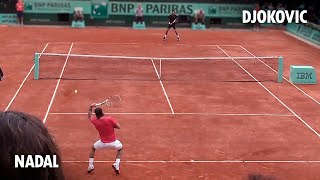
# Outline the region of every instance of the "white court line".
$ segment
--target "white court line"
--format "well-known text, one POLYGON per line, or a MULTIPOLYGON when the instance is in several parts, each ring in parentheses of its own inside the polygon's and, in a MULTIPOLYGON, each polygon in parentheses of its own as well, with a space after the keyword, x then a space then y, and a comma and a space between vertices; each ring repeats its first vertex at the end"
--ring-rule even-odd
POLYGON ((260 82, 250 73, 236 61, 227 53, 222 49, 218 46, 218 48, 234 61, 238 66, 242 69, 250 76, 262 87, 271 95, 277 100, 286 108, 302 122, 313 132, 320 138, 320 134, 315 130, 305 121, 299 116, 290 108, 276 96, 267 88, 260 82))
MULTIPOLYGON (((121 162, 126 163, 320 163, 320 161, 314 160, 148 160, 150 161, 144 160, 124 160, 121 162)), ((87 163, 90 161, 75 161, 71 160, 71 161, 66 160, 61 162, 66 163, 87 163)), ((102 160, 98 161, 93 161, 96 163, 112 163, 115 161, 105 161, 102 160)))
MULTIPOLYGON (((86 45, 95 44, 104 45, 102 44, 109 45, 143 45, 141 46, 150 45, 162 46, 165 44, 161 43, 115 43, 109 42, 111 43, 102 42, 104 43, 92 42, 72 42, 75 44, 82 44, 86 45)), ((183 46, 188 47, 201 46, 205 46, 212 47, 210 46, 215 46, 217 45, 207 44, 190 45, 188 44, 175 44, 175 46, 183 46)), ((68 44, 71 42, 50 42, 53 44, 68 44)), ((219 45, 222 46, 240 46, 238 45, 219 45)))
POLYGON ((165 96, 167 100, 167 101, 173 115, 175 113, 172 106, 169 98, 167 94, 163 84, 161 78, 155 65, 153 59, 151 59, 151 61, 155 70, 156 74, 157 75, 161 86, 163 90, 165 96))
MULTIPOLYGON (((217 45, 207 44, 209 45, 203 45, 199 44, 201 45, 194 45, 197 46, 202 46, 213 47, 217 47, 217 45)), ((233 47, 231 46, 239 47, 239 45, 218 45, 221 46, 226 46, 233 47)), ((193 45, 189 45, 192 46, 193 48, 193 45)))
MULTIPOLYGON (((279 117, 296 117, 292 114, 254 114, 236 113, 179 113, 175 112, 174 115, 202 115, 221 116, 262 116, 279 117)), ((109 112, 106 114, 115 115, 172 115, 172 113, 148 113, 130 112, 109 112)), ((67 112, 53 112, 48 114, 55 115, 87 115, 87 113, 67 112)))
MULTIPOLYGON (((55 53, 43 53, 43 55, 50 56, 61 56, 80 57, 99 58, 113 58, 113 60, 129 59, 138 60, 148 60, 152 59, 171 60, 206 60, 210 61, 211 60, 230 60, 230 58, 226 57, 181 57, 167 58, 169 57, 156 57, 136 56, 121 56, 105 55, 85 54, 73 54, 55 53)), ((258 58, 257 57, 251 57, 253 56, 247 57, 241 56, 239 57, 233 57, 233 59, 240 60, 248 60, 248 61, 252 60, 256 60, 258 58)), ((272 59, 279 58, 276 56, 265 56, 263 57, 258 57, 259 58, 266 59, 272 59)))
MULTIPOLYGON (((305 95, 311 99, 319 105, 320 105, 320 102, 318 101, 314 98, 305 92, 301 89, 291 82, 286 78, 283 76, 281 77, 284 79, 293 86, 305 95)), ((265 63, 259 58, 254 55, 254 54, 250 52, 245 48, 241 46, 240 46, 242 49, 252 56, 255 57, 261 62, 265 65, 270 69, 276 73, 277 74, 279 73, 271 67, 265 63)))
MULTIPOLYGON (((47 110, 47 111, 43 120, 43 123, 45 123, 49 114, 49 112, 50 110, 54 99, 60 83, 62 77, 66 66, 69 58, 69 56, 67 56, 63 67, 60 74, 59 79, 58 78, 57 83, 53 94, 47 110)), ((69 50, 68 54, 70 54, 73 46, 73 43, 72 43, 69 50)))
MULTIPOLYGON (((7 106, 4 111, 7 111, 10 107, 19 93, 24 84, 29 76, 33 70, 35 65, 34 66, 34 62, 33 65, 26 76, 25 77, 21 84, 20 85, 16 92, 7 106)), ((49 44, 48 42, 45 47, 43 49, 39 55, 39 59, 41 56, 42 55, 49 44)))

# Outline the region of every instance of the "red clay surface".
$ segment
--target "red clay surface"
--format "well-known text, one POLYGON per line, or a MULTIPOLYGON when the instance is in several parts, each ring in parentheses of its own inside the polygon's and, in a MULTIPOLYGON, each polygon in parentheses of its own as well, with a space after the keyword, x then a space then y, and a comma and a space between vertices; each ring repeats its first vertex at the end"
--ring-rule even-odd
MULTIPOLYGON (((263 72, 274 79, 262 83, 274 96, 268 92, 256 82, 225 82, 216 80, 226 77, 252 79, 238 67, 231 67, 227 62, 223 65, 202 63, 198 66, 193 63, 163 65, 171 79, 162 81, 175 113, 173 115, 151 62, 139 61, 116 61, 103 63, 96 59, 90 63, 90 59, 70 57, 52 104, 46 124, 55 137, 61 150, 66 179, 246 179, 251 173, 260 173, 280 179, 320 179, 319 164, 320 138, 302 122, 309 124, 315 131, 320 132, 320 115, 319 111, 320 85, 297 85, 305 92, 317 101, 311 99, 287 82, 276 83, 276 75, 265 67, 260 65, 254 66, 238 62, 258 80, 263 72), (110 151, 97 151, 96 158, 101 163, 96 163, 94 174, 86 174, 88 155, 91 144, 99 138, 96 130, 86 119, 87 108, 93 102, 97 102, 113 94, 120 94, 123 100, 120 107, 104 109, 120 121, 122 129, 116 132, 118 137, 123 143, 125 148, 122 160, 120 177, 113 174, 111 167, 115 152, 110 151), (90 80, 71 80, 77 77, 86 77, 90 80), (100 68, 105 69, 104 73, 93 73, 100 68), (281 161, 279 162, 253 162, 251 161, 281 161), (94 79, 105 75, 105 80, 94 79), (296 113, 302 120, 294 116, 292 112, 296 113), (302 162, 283 162, 285 161, 304 161, 302 162), (214 162, 227 160, 232 162, 214 162), (76 88, 78 93, 73 93, 76 88), (237 160, 250 162, 244 163, 237 160)), ((32 58, 35 52, 41 52, 48 42, 45 52, 67 54, 73 42, 71 54, 84 54, 159 57, 227 57, 252 56, 246 50, 256 56, 284 56, 285 60, 284 77, 289 78, 289 65, 311 65, 320 70, 320 51, 279 31, 270 30, 255 32, 244 30, 227 30, 203 31, 179 30, 182 40, 178 43, 171 32, 167 41, 162 41, 163 29, 140 31, 125 29, 90 28, 82 29, 35 27, 0 27, 0 39, 2 40, 0 64, 6 75, 5 81, 0 82, 0 108, 27 112, 44 119, 55 88, 61 71, 66 57, 54 57, 42 56, 41 61, 40 81, 33 80, 33 73, 28 77, 12 104, 9 104, 33 64, 32 58), (224 51, 222 51, 215 45, 219 45, 224 51)), ((316 75, 320 80, 320 72, 316 75)))

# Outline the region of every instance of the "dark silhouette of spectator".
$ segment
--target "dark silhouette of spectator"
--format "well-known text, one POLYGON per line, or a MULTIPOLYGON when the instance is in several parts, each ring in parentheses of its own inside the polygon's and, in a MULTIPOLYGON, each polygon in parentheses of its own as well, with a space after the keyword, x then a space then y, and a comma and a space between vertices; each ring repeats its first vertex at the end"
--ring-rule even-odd
POLYGON ((309 22, 315 23, 317 24, 319 20, 316 14, 316 10, 314 6, 312 5, 310 5, 307 10, 309 12, 305 15, 307 15, 306 20, 309 22))
POLYGON ((271 176, 264 176, 260 174, 252 174, 248 175, 248 180, 276 180, 276 178, 271 176))
POLYGON ((305 4, 304 3, 300 4, 297 8, 297 10, 301 11, 305 9, 305 4))
POLYGON ((268 5, 269 3, 268 2, 264 2, 264 4, 262 6, 262 10, 264 10, 264 11, 268 10, 268 5))
POLYGON ((274 8, 273 3, 269 3, 267 6, 268 10, 274 10, 274 8))
POLYGON ((285 6, 281 3, 278 3, 277 6, 277 10, 286 10, 285 6))
POLYGON ((3 72, 0 66, 0 80, 1 82, 4 78, 5 77, 3 72))
POLYGON ((9 111, 4 112, 0 112, 0 169, 1 179, 8 180, 64 180, 64 178, 60 156, 59 151, 52 137, 42 122, 37 118, 31 115, 21 112, 9 111), (58 168, 40 167, 42 168, 15 168, 15 155, 43 155, 41 156, 50 155, 56 155, 57 159, 58 168))
MULTIPOLYGON (((260 7, 259 3, 255 3, 254 9, 257 13, 261 10, 260 7)), ((260 28, 260 23, 257 21, 254 25, 254 29, 255 29, 259 30, 260 28)))

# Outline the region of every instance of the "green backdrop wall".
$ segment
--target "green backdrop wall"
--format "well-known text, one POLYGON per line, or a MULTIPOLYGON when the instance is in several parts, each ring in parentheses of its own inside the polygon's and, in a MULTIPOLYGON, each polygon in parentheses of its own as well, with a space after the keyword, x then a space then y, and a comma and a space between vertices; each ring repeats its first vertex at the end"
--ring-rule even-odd
MULTIPOLYGON (((71 20, 75 7, 82 7, 87 24, 98 25, 116 24, 121 25, 131 25, 134 15, 134 11, 138 4, 137 2, 123 1, 94 0, 90 1, 84 0, 25 0, 25 21, 32 23, 41 22, 50 23, 54 23, 58 21, 61 14, 69 14, 69 21, 71 20)), ((230 22, 241 22, 242 10, 247 9, 252 9, 253 5, 249 4, 221 4, 199 3, 179 3, 169 2, 165 3, 157 2, 141 2, 144 9, 144 14, 147 25, 154 25, 166 23, 166 17, 170 14, 173 9, 175 9, 179 15, 188 15, 193 17, 195 10, 202 9, 204 10, 207 18, 207 23, 209 23, 209 18, 221 18, 230 22)))

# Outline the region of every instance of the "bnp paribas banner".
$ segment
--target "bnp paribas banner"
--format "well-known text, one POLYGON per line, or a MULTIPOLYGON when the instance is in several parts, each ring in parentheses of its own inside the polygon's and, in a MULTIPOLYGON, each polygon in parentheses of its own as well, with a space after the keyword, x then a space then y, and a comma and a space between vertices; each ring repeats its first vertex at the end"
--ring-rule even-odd
MULTIPOLYGON (((103 0, 53 0, 25 0, 25 13, 73 13, 76 6, 77 7, 83 7, 83 14, 90 14, 94 17, 106 17, 109 15, 134 15, 135 10, 138 4, 137 2, 122 2, 103 0)), ((203 9, 207 17, 242 17, 242 10, 248 10, 252 9, 252 5, 226 4, 213 4, 191 3, 164 3, 145 2, 141 3, 144 10, 144 16, 167 16, 173 11, 171 10, 176 10, 178 14, 185 15, 193 15, 196 10, 203 9)))
POLYGON ((73 13, 76 7, 82 7, 83 9, 83 13, 86 14, 91 14, 94 16, 101 16, 106 17, 107 15, 107 8, 108 0, 55 0, 25 0, 24 5, 25 3, 25 12, 28 13, 43 13, 47 14, 66 13, 73 13))
MULTIPOLYGON (((242 10, 249 10, 253 8, 253 5, 226 4, 213 4, 191 3, 163 3, 145 2, 141 4, 144 10, 144 16, 167 16, 173 11, 171 10, 176 10, 178 14, 189 15, 193 15, 196 10, 203 9, 208 17, 242 17, 242 10)), ((133 15, 136 7, 137 7, 138 3, 134 2, 124 2, 110 1, 108 5, 108 11, 109 15, 133 15)))
POLYGON ((83 12, 87 14, 91 12, 91 1, 71 0, 26 0, 24 1, 25 7, 25 12, 28 13, 70 13, 74 12, 75 7, 81 7, 83 8, 83 12))

